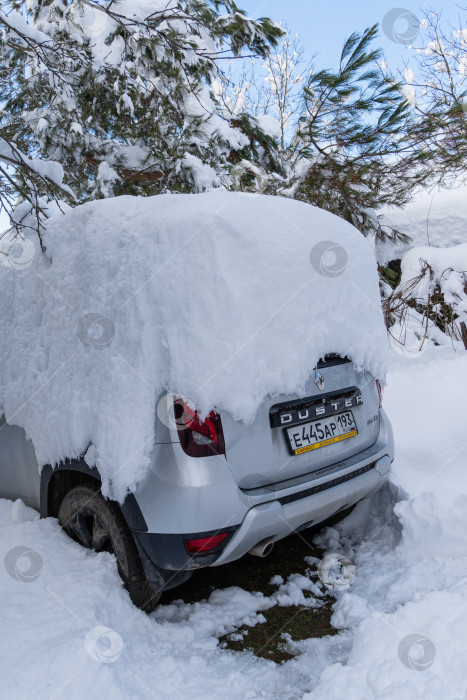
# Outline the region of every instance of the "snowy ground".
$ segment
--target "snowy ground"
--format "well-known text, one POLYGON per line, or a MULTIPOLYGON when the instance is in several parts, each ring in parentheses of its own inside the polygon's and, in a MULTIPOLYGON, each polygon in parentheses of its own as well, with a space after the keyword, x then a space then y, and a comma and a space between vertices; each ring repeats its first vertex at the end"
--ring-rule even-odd
MULTIPOLYGON (((280 666, 253 656, 220 648, 217 638, 247 622, 261 625, 261 613, 277 603, 277 599, 232 588, 213 593, 208 601, 188 605, 181 602, 162 606, 150 618, 135 609, 121 587, 112 556, 85 551, 65 537, 55 520, 40 520, 20 503, 0 502, 0 616, 0 696, 7 698, 168 698, 303 698, 310 700, 378 700, 465 700, 467 696, 467 471, 464 389, 467 379, 467 355, 455 354, 444 348, 429 348, 416 359, 393 355, 385 403, 395 429, 397 451, 392 486, 360 505, 340 526, 321 531, 318 541, 325 551, 344 554, 356 564, 356 577, 351 587, 339 592, 332 623, 342 631, 336 636, 295 643, 296 657, 280 666), (21 556, 17 547, 29 548, 30 554, 21 556)), ((300 588, 307 589, 306 581, 301 579, 281 590, 300 598, 300 588)))
POLYGON ((394 227, 401 232, 409 236, 411 240, 405 244, 398 244, 394 247, 389 243, 385 245, 379 245, 377 251, 379 262, 384 264, 390 260, 399 258, 410 248, 421 246, 450 247, 467 242, 466 224, 467 210, 467 186, 459 184, 459 188, 435 190, 428 192, 422 192, 402 209, 388 208, 381 210, 383 223, 394 227))

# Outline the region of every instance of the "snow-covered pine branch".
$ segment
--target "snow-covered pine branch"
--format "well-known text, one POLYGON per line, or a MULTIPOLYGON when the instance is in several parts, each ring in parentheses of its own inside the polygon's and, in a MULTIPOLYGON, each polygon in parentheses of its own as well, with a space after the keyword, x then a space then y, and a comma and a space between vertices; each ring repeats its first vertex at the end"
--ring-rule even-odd
POLYGON ((11 213, 11 222, 13 230, 20 234, 23 229, 35 228, 42 246, 42 236, 43 220, 47 217, 46 208, 46 201, 40 193, 47 190, 67 195, 73 200, 73 194, 69 187, 63 183, 64 172, 62 167, 59 163, 26 156, 13 144, 0 137, 0 206, 11 213), (31 223, 31 213, 35 219, 31 223))
POLYGON ((298 35, 291 35, 287 26, 284 26, 286 33, 276 48, 271 51, 264 61, 256 59, 244 61, 241 72, 235 64, 226 71, 225 80, 216 84, 216 93, 226 113, 235 117, 247 112, 256 118, 266 116, 270 117, 269 133, 280 138, 281 152, 285 155, 296 127, 302 106, 302 89, 310 69, 310 64, 305 59, 305 50, 298 35), (273 125, 274 118, 278 125, 273 125))
MULTIPOLYGON (((243 15, 233 1, 205 0, 72 0, 4 0, 1 24, 1 135, 27 157, 60 163, 64 171, 64 183, 73 190, 78 201, 121 194, 149 195, 170 190, 192 192, 223 184, 230 186, 233 153, 244 151, 256 166, 276 167, 276 159, 254 143, 258 135, 264 142, 263 133, 243 131, 243 124, 235 123, 223 116, 212 94, 211 84, 218 75, 224 58, 239 56, 243 50, 265 57, 283 33, 281 27, 268 19, 252 20, 243 15)), ((10 182, 12 199, 19 193, 10 182)), ((270 142, 267 149, 272 153, 275 144, 270 142)))
POLYGON ((265 60, 257 59, 243 60, 242 69, 238 71, 238 65, 230 64, 221 79, 216 80, 213 85, 216 98, 221 107, 224 116, 239 122, 248 123, 250 132, 255 128, 266 135, 270 153, 274 154, 276 163, 264 163, 263 169, 256 168, 249 160, 239 157, 234 172, 237 179, 236 188, 251 190, 257 190, 268 193, 277 193, 280 187, 284 187, 287 181, 287 175, 292 166, 295 152, 293 139, 302 107, 302 90, 311 65, 305 60, 305 50, 298 35, 291 35, 285 24, 285 34, 281 41, 268 55, 265 60), (275 142, 279 144, 276 156, 275 142))
POLYGON ((240 187, 247 189, 255 187, 264 192, 297 198, 333 212, 348 220, 364 233, 376 235, 380 240, 404 238, 398 231, 382 223, 376 211, 386 205, 401 206, 409 200, 413 191, 430 177, 432 158, 426 156, 424 133, 412 104, 407 101, 403 88, 383 66, 382 53, 373 46, 379 28, 375 25, 361 34, 355 33, 345 42, 338 71, 319 70, 304 61, 304 54, 299 38, 287 35, 266 60, 244 65, 241 73, 230 71, 225 82, 214 85, 224 113, 239 118, 244 111, 249 111, 270 135, 279 139, 283 172, 257 172, 246 159, 238 164, 240 187))
MULTIPOLYGON (((20 234, 23 229, 33 226, 41 239, 42 222, 47 216, 45 209, 47 200, 43 195, 47 192, 53 196, 60 194, 74 199, 70 189, 64 182, 64 169, 57 161, 40 159, 35 155, 29 156, 18 147, 16 129, 9 119, 6 110, 2 110, 0 138, 0 207, 10 213, 13 230, 20 234)), ((47 54, 56 54, 56 49, 46 35, 28 25, 22 15, 13 10, 7 15, 0 9, 1 42, 0 47, 2 54, 0 77, 2 90, 11 83, 9 64, 4 62, 6 45, 10 43, 19 52, 33 52, 38 60, 47 60, 47 54)))
POLYGON ((402 94, 401 85, 381 66, 383 55, 372 45, 378 33, 378 25, 366 29, 362 34, 353 33, 344 45, 338 70, 312 70, 304 87, 304 109, 296 136, 295 147, 299 155, 291 175, 289 187, 284 194, 315 204, 345 218, 365 234, 374 234, 380 239, 401 237, 398 231, 382 226, 376 211, 385 205, 401 206, 408 201, 414 189, 427 179, 430 165, 424 158, 423 141, 413 109, 402 94))

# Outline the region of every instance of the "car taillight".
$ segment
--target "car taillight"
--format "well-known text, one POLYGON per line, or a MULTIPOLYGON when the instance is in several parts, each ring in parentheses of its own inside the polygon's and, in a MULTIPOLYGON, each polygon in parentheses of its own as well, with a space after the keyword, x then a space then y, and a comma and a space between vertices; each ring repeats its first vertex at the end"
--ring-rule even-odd
POLYGON ((383 403, 383 392, 381 384, 379 380, 377 378, 376 382, 379 398, 379 408, 381 408, 383 403))
POLYGON ((193 554, 208 552, 215 549, 227 538, 230 533, 228 532, 227 532, 205 538, 185 540, 185 546, 188 553, 193 554))
POLYGON ((182 448, 187 455, 194 457, 202 457, 225 454, 225 446, 221 420, 220 416, 216 413, 211 411, 206 419, 202 420, 199 417, 198 412, 191 407, 187 402, 180 398, 174 400, 174 411, 179 439, 182 448))

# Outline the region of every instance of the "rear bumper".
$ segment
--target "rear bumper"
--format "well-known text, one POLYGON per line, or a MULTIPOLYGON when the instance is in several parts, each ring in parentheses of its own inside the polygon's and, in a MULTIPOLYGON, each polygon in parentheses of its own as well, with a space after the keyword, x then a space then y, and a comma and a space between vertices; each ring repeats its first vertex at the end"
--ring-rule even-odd
POLYGON ((145 532, 132 529, 149 582, 164 588, 169 588, 188 578, 193 569, 221 565, 241 558, 256 545, 265 540, 273 542, 281 539, 300 529, 316 525, 380 489, 388 479, 394 455, 393 433, 385 412, 381 411, 379 437, 373 445, 345 460, 294 478, 252 489, 243 489, 235 482, 227 461, 223 457, 194 460, 181 455, 174 462, 174 449, 181 451, 179 445, 159 445, 154 467, 148 480, 143 482, 135 497, 146 525, 145 532), (203 555, 189 555, 185 547, 185 540, 213 536, 227 531, 229 535, 219 548, 203 555))
POLYGON ((249 509, 239 525, 206 533, 173 534, 133 533, 149 581, 161 589, 168 589, 176 586, 188 579, 193 570, 209 566, 216 566, 231 562, 242 557, 257 544, 266 540, 272 542, 282 539, 296 531, 320 523, 339 511, 351 506, 380 489, 387 480, 391 469, 392 454, 381 454, 377 460, 360 461, 336 472, 331 476, 317 478, 297 489, 280 490, 274 499, 254 505, 249 509), (206 554, 190 556, 184 546, 185 539, 215 534, 229 530, 229 536, 220 547, 206 554))
POLYGON ((221 555, 211 565, 216 566, 233 561, 243 556, 257 544, 265 540, 273 542, 281 539, 298 530, 320 523, 339 511, 351 506, 380 489, 387 480, 391 469, 391 459, 387 454, 376 461, 340 472, 331 480, 307 488, 300 492, 252 507, 246 515, 240 527, 227 544, 221 555))

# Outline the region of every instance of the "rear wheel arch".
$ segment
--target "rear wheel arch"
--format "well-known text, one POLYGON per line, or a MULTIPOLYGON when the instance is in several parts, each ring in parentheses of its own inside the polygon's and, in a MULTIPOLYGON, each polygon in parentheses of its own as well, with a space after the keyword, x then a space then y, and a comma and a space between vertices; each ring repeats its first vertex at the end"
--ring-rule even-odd
MULTIPOLYGON (((90 467, 82 460, 68 460, 54 468, 47 464, 43 469, 41 475, 40 500, 40 517, 57 517, 61 502, 67 493, 76 486, 87 484, 101 486, 102 482, 99 472, 95 467, 90 467)), ((130 530, 140 532, 148 532, 148 527, 134 494, 128 494, 123 504, 118 504, 130 530)))
POLYGON ((134 604, 146 612, 152 611, 157 604, 162 591, 161 587, 156 588, 149 583, 134 537, 128 526, 120 508, 116 502, 104 498, 101 492, 99 483, 89 480, 74 487, 66 493, 60 505, 58 519, 63 530, 74 540, 86 548, 99 552, 109 552, 115 556, 120 576, 134 604))
POLYGON ((157 581, 157 586, 148 580, 147 568, 141 558, 140 550, 134 531, 144 527, 147 533, 147 527, 134 495, 129 495, 123 505, 104 497, 101 492, 102 481, 97 470, 90 467, 81 461, 68 461, 54 469, 49 466, 44 468, 41 475, 41 517, 56 517, 63 529, 70 537, 84 546, 99 551, 110 551, 116 556, 119 573, 133 602, 144 611, 149 612, 156 606, 164 585, 164 578, 153 566, 150 572, 154 574, 151 578, 157 581))

